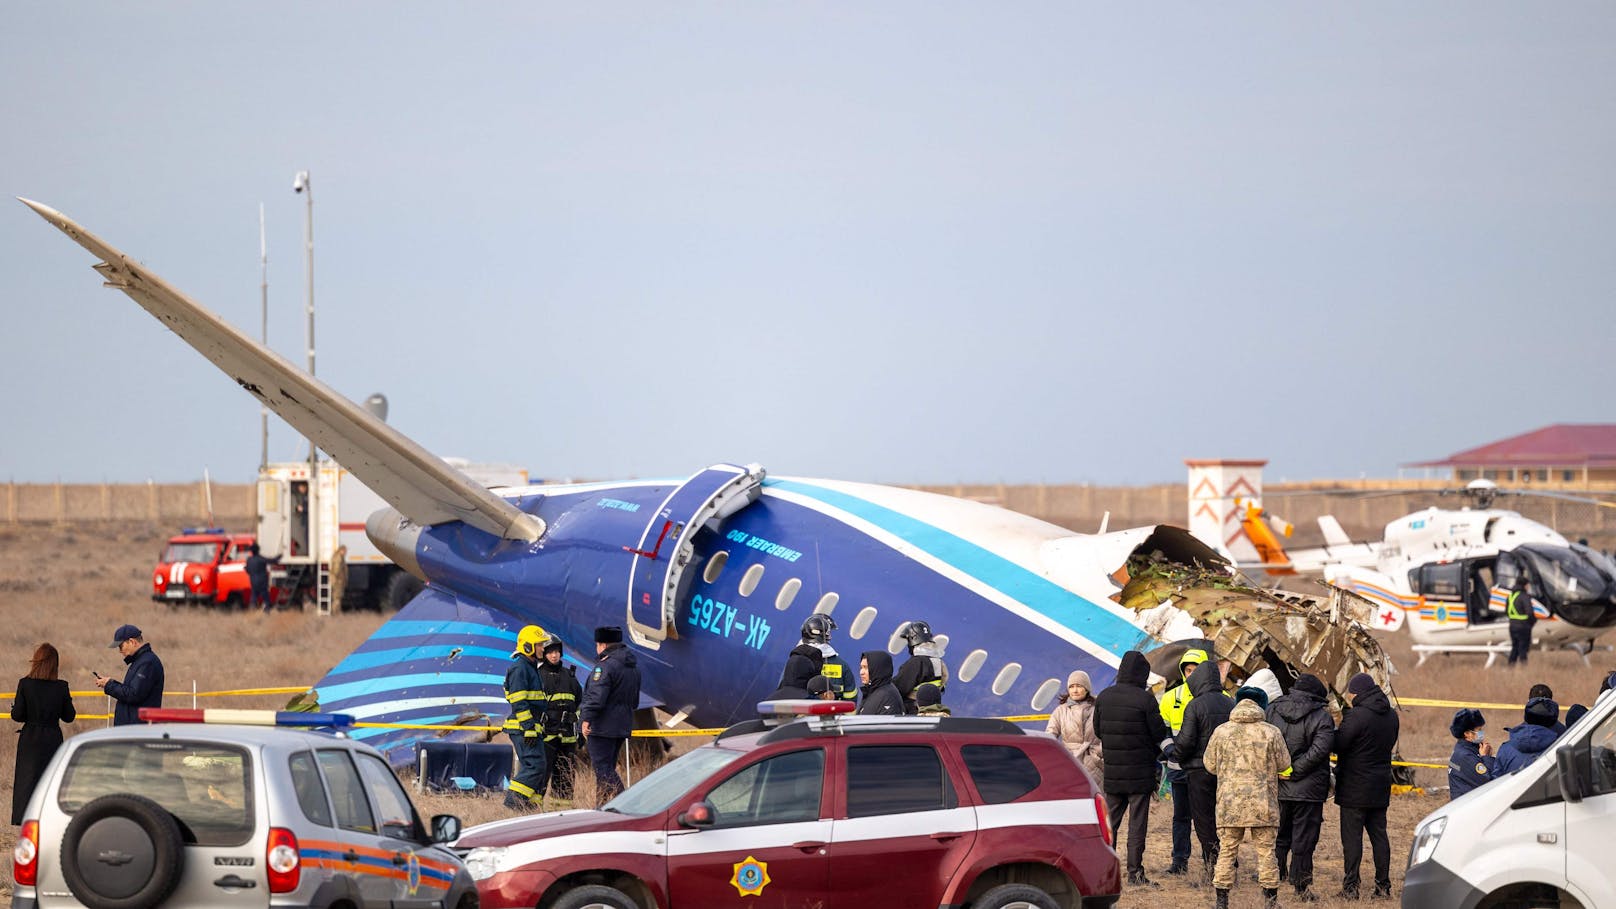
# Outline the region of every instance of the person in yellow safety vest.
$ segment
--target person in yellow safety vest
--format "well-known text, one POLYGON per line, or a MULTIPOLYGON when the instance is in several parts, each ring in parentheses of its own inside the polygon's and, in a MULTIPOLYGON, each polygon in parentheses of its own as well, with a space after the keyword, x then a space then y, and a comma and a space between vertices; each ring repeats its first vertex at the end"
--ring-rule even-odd
POLYGON ((1523 667, 1527 664, 1529 651, 1532 641, 1532 634, 1536 619, 1533 599, 1527 591, 1527 583, 1524 578, 1518 578, 1507 599, 1506 613, 1509 623, 1509 634, 1511 647, 1507 663, 1512 666, 1519 662, 1523 667))
POLYGON ((526 811, 535 807, 536 795, 541 799, 547 768, 545 747, 541 739, 541 726, 547 700, 537 663, 549 636, 540 626, 530 625, 519 630, 511 664, 506 673, 504 688, 511 712, 502 728, 511 741, 519 764, 516 776, 509 781, 504 803, 505 808, 526 811))
MULTIPOLYGON (((1164 872, 1170 875, 1187 874, 1192 822, 1186 772, 1177 765, 1176 761, 1168 761, 1166 774, 1170 787, 1173 806, 1171 866, 1164 872)), ((1159 712, 1175 737, 1183 724, 1184 712, 1193 697, 1188 684, 1189 674, 1209 657, 1205 650, 1192 648, 1186 650, 1179 661, 1182 680, 1180 684, 1166 691, 1159 702, 1159 712)))

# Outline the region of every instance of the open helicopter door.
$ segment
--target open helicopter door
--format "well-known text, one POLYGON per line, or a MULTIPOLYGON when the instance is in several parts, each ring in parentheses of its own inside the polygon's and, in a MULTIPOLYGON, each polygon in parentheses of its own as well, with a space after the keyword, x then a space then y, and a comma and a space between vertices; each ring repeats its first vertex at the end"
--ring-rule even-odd
POLYGON ((658 650, 674 625, 679 601, 688 586, 686 572, 692 560, 695 535, 705 523, 725 519, 758 499, 766 472, 760 465, 718 464, 697 473, 670 494, 648 522, 636 547, 629 549, 633 554, 626 612, 628 631, 635 644, 658 650))

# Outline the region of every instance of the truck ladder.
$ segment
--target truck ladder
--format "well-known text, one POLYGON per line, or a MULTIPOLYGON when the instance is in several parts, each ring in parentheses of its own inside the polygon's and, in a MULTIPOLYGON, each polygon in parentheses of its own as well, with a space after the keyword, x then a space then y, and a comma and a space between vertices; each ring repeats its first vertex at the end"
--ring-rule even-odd
POLYGON ((316 581, 316 614, 328 617, 331 613, 332 602, 331 575, 329 563, 319 562, 316 567, 317 576, 316 581))

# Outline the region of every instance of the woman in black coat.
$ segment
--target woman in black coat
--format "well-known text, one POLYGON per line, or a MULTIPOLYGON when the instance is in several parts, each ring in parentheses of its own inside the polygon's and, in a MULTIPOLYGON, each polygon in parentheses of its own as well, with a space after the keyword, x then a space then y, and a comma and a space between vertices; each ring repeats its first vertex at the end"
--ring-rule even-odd
POLYGON ((42 643, 35 651, 28 676, 19 680, 10 719, 23 723, 19 736, 15 769, 12 814, 12 825, 22 824, 26 807, 48 764, 63 740, 60 722, 74 722, 76 714, 67 682, 59 679, 59 654, 51 643, 42 643))

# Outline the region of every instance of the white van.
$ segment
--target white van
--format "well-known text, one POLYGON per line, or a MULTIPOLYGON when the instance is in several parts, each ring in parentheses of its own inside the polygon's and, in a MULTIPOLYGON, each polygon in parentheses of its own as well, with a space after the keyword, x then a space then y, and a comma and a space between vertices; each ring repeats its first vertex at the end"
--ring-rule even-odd
POLYGON ((1403 908, 1501 909, 1519 907, 1552 907, 1594 909, 1616 906, 1616 733, 1616 697, 1606 691, 1590 712, 1564 733, 1555 746, 1524 769, 1489 782, 1427 816, 1417 826, 1402 894, 1403 908))

